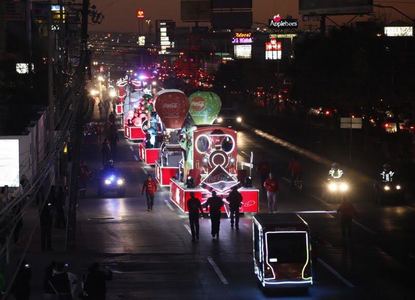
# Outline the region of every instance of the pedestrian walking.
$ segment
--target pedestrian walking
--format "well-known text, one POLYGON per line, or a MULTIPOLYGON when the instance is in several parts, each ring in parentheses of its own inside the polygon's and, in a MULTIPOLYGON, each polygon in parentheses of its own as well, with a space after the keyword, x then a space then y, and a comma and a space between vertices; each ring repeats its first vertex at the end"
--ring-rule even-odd
POLYGON ((351 239, 352 233, 352 224, 353 220, 357 214, 355 209, 351 202, 350 202, 345 198, 343 198, 343 200, 337 211, 337 212, 340 216, 341 227, 342 231, 342 237, 345 239, 351 239))
POLYGON ((106 281, 111 280, 112 278, 112 271, 108 269, 103 269, 99 263, 94 263, 89 267, 88 272, 84 286, 84 299, 93 300, 106 300, 106 281))
POLYGON ((278 181, 274 178, 272 173, 269 173, 269 176, 265 181, 263 185, 266 191, 268 207, 269 212, 272 213, 276 211, 276 206, 277 196, 279 189, 278 181))
POLYGON ((57 299, 62 300, 72 300, 71 288, 71 284, 64 264, 65 263, 57 262, 54 267, 52 273, 52 275, 48 283, 56 296, 57 296, 57 299))
POLYGON ((144 181, 142 189, 142 196, 145 192, 146 196, 147 206, 147 211, 152 211, 154 202, 154 197, 157 190, 157 182, 153 179, 151 175, 148 175, 147 179, 144 181))
POLYGON ((239 192, 237 186, 234 186, 229 194, 227 198, 227 200, 229 204, 230 212, 230 216, 231 228, 234 228, 235 225, 236 230, 239 230, 239 218, 240 208, 242 205, 242 200, 243 200, 242 196, 239 192))
POLYGON ((111 153, 111 158, 112 160, 116 160, 117 152, 117 144, 119 140, 118 133, 117 129, 115 124, 111 123, 110 122, 107 133, 107 138, 109 142, 111 153))
POLYGON ((220 225, 221 209, 224 204, 222 198, 218 197, 216 192, 212 190, 212 197, 208 198, 206 204, 205 202, 204 207, 209 207, 209 211, 211 222, 211 232, 212 238, 214 238, 218 239, 219 237, 220 225))
POLYGON ((268 177, 270 172, 270 164, 266 161, 262 161, 258 164, 257 171, 259 172, 261 180, 261 185, 262 187, 265 181, 268 177))
POLYGON ((52 230, 52 212, 51 214, 52 207, 52 203, 48 201, 41 207, 40 216, 41 238, 41 247, 42 251, 48 250, 52 250, 51 236, 52 230))
POLYGON ((48 299, 52 299, 54 294, 55 294, 50 283, 49 283, 52 278, 53 274, 53 271, 56 266, 56 262, 55 261, 51 261, 51 263, 45 268, 43 280, 43 292, 45 296, 44 298, 48 299))
POLYGON ((80 161, 79 178, 78 187, 79 185, 79 193, 81 198, 85 197, 87 186, 89 180, 91 176, 91 172, 88 167, 84 161, 80 161))
POLYGON ((102 144, 101 150, 102 156, 102 162, 104 168, 108 163, 109 160, 111 160, 111 148, 109 142, 107 138, 105 138, 102 144))
POLYGON ((199 240, 199 220, 200 214, 203 215, 203 210, 201 204, 200 199, 196 198, 193 192, 192 193, 191 191, 189 201, 188 199, 187 204, 189 215, 189 220, 192 237, 192 241, 195 242, 193 241, 199 240))
POLYGON ((17 300, 28 300, 30 299, 31 289, 30 284, 32 273, 32 271, 30 266, 24 259, 15 278, 13 282, 11 289, 11 293, 14 297, 17 300))
POLYGON ((65 228, 66 226, 66 221, 64 209, 65 201, 65 193, 63 188, 60 184, 59 186, 55 186, 55 201, 53 205, 55 209, 55 227, 58 228, 65 228))

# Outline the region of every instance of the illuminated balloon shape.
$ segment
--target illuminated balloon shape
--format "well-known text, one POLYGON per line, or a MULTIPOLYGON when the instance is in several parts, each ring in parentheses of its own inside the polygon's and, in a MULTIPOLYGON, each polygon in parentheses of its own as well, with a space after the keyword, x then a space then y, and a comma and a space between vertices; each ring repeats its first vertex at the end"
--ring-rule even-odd
POLYGON ((196 125, 211 125, 217 117, 220 111, 221 107, 221 102, 220 97, 216 94, 212 92, 206 91, 197 91, 189 96, 190 106, 189 113, 193 120, 196 125))
POLYGON ((189 110, 189 102, 187 97, 182 91, 174 89, 168 89, 160 91, 156 96, 155 103, 155 109, 160 118, 164 125, 168 129, 180 129, 182 126, 189 110))

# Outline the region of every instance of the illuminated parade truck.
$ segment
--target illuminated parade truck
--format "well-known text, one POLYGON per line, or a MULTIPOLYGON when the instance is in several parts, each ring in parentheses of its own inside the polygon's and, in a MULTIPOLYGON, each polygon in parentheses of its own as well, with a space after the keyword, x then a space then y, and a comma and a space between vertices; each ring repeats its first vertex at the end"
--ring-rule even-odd
POLYGON ((157 180, 161 186, 170 186, 170 178, 178 177, 180 168, 184 161, 185 157, 184 150, 180 144, 180 133, 181 131, 189 110, 189 102, 187 97, 182 91, 174 89, 166 89, 158 92, 155 98, 155 109, 161 121, 163 130, 160 136, 161 142, 158 160, 155 163, 155 175, 157 180))
POLYGON ((146 133, 143 129, 143 125, 148 119, 148 115, 149 113, 146 107, 148 101, 152 98, 151 91, 147 91, 142 88, 144 84, 142 80, 132 80, 127 77, 117 81, 118 95, 118 100, 116 106, 116 115, 123 115, 123 126, 125 139, 126 138, 131 141, 143 141, 146 137, 146 133), (150 97, 147 100, 146 97, 150 97))
MULTIPOLYGON (((177 157, 181 157, 175 176, 170 178, 170 200, 184 212, 188 212, 187 202, 192 192, 204 202, 209 198, 214 190, 221 197, 225 199, 233 187, 237 186, 239 191, 242 195, 243 200, 241 209, 241 213, 258 213, 259 197, 259 190, 250 186, 245 185, 242 174, 238 168, 237 156, 238 152, 237 141, 237 132, 230 128, 215 125, 211 125, 217 117, 221 107, 221 100, 214 92, 194 92, 189 98, 189 116, 192 122, 187 122, 180 132, 179 141, 181 152, 177 148, 177 157)), ((226 214, 229 210, 228 204, 222 209, 226 214)))
POLYGON ((292 213, 274 213, 272 214, 256 214, 253 218, 253 251, 254 271, 261 286, 265 289, 269 289, 292 288, 306 290, 313 284, 311 252, 311 241, 309 227, 307 223, 298 214, 292 213))

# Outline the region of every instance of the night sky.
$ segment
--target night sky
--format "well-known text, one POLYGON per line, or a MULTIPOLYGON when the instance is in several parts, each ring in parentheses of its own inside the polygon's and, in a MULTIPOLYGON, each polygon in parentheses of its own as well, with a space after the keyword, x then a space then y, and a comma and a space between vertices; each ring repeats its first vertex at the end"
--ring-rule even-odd
MULTIPOLYGON (((103 23, 99 25, 91 25, 90 29, 94 31, 127 32, 133 32, 137 31, 137 20, 135 16, 137 8, 142 8, 145 12, 146 19, 172 19, 178 22, 179 26, 186 25, 180 22, 180 0, 91 0, 91 3, 96 5, 99 11, 101 11, 105 16, 103 23)), ((254 22, 260 22, 265 23, 271 15, 278 13, 283 16, 290 15, 298 18, 298 0, 253 0, 253 14, 254 22)), ((375 3, 380 3, 384 5, 392 5, 414 18, 415 18, 415 0, 375 0, 375 3)), ((390 10, 381 9, 375 11, 384 13, 388 19, 393 19, 397 16, 390 10)))

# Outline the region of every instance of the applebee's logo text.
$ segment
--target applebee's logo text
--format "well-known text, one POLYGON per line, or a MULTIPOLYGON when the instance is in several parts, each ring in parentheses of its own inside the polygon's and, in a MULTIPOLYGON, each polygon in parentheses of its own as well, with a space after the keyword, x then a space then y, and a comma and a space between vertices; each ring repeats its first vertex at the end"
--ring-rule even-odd
POLYGON ((273 20, 275 19, 270 19, 269 22, 269 27, 280 28, 297 28, 298 26, 298 21, 294 19, 280 19, 279 21, 273 20))

